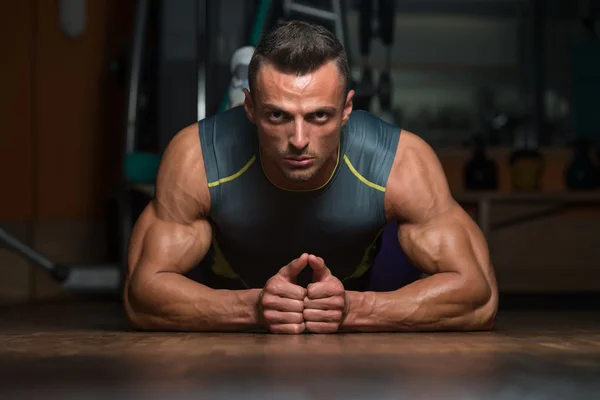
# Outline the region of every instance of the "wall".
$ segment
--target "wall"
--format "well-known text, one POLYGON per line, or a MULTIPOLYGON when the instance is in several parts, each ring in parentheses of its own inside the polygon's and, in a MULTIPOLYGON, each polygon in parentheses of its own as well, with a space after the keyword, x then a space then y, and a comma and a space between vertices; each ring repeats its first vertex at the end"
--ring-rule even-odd
MULTIPOLYGON (((3 49, 12 48, 12 57, 3 57, 0 85, 3 89, 3 94, 0 98, 0 108, 2 114, 4 132, 0 136, 0 182, 3 188, 1 197, 0 220, 20 221, 32 219, 34 211, 33 193, 35 184, 34 177, 33 148, 32 97, 33 86, 32 81, 33 48, 34 44, 34 15, 35 9, 33 2, 22 1, 3 4, 4 10, 0 15, 2 30, 0 37, 0 45, 3 49)), ((27 264, 19 259, 0 250, 0 293, 12 298, 22 298, 26 295, 29 285, 30 270, 27 264)), ((20 238, 30 237, 27 226, 18 227, 12 224, 8 227, 20 238)))
MULTIPOLYGON (((4 189, 0 198, 0 225, 36 249, 58 262, 76 262, 102 258, 102 221, 106 214, 106 205, 118 172, 122 116, 122 90, 109 72, 109 63, 123 48, 126 37, 130 33, 134 0, 87 1, 87 24, 81 36, 72 39, 63 33, 59 24, 58 0, 22 0, 3 3, 0 18, 3 27, 0 42, 4 49, 10 49, 10 56, 3 58, 0 80, 3 89, 2 104, 4 135, 0 135, 0 181, 4 189)), ((59 290, 46 275, 14 255, 0 249, 0 299, 17 300, 55 296, 59 290)))
MULTIPOLYGON (((496 269, 501 290, 509 292, 559 292, 600 291, 600 270, 597 263, 600 258, 600 249, 598 243, 600 220, 600 192, 596 191, 598 203, 583 207, 574 207, 554 214, 501 229, 496 231, 492 231, 488 239, 492 260, 496 269)), ((564 193, 568 192, 564 182, 564 170, 571 161, 572 153, 570 149, 548 148, 542 150, 546 165, 542 175, 540 187, 541 193, 564 193)), ((438 152, 450 186, 455 194, 464 191, 463 176, 463 166, 470 157, 468 150, 458 149, 443 149, 438 152)), ((553 208, 546 203, 542 204, 528 203, 527 204, 497 205, 491 207, 491 223, 501 223, 508 220, 538 213, 553 208)), ((489 150, 489 155, 499 166, 499 192, 509 194, 512 190, 509 165, 507 161, 510 154, 510 149, 499 148, 489 150)), ((476 209, 469 204, 462 205, 475 217, 476 209)))

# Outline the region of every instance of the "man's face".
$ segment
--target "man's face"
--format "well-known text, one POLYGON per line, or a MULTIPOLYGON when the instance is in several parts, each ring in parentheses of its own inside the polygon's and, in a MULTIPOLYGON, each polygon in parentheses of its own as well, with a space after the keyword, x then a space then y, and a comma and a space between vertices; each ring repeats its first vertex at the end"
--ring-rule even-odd
POLYGON ((260 67, 256 82, 256 92, 251 94, 246 91, 245 107, 249 117, 257 127, 263 165, 271 180, 286 187, 293 188, 311 188, 324 184, 335 167, 341 130, 342 126, 346 123, 352 109, 352 91, 346 96, 343 89, 343 79, 335 62, 330 62, 312 73, 302 76, 286 74, 267 64, 260 67))

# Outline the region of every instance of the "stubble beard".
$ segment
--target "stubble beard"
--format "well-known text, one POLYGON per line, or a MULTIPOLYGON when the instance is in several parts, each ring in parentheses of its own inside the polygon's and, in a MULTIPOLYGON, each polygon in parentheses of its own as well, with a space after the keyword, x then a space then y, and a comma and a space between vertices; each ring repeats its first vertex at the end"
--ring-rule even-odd
POLYGON ((279 169, 284 178, 293 182, 302 183, 308 182, 314 178, 315 178, 318 172, 322 167, 322 165, 314 165, 309 168, 297 168, 299 169, 280 167, 279 169))

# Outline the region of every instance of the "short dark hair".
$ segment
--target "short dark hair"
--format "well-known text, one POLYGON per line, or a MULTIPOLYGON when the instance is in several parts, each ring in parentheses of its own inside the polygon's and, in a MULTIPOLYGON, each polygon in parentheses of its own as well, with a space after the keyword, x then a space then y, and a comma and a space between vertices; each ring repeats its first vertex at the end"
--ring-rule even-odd
POLYGON ((313 72, 330 61, 335 61, 343 79, 344 93, 348 92, 350 81, 350 75, 347 56, 342 44, 331 31, 321 25, 303 21, 293 20, 280 23, 264 35, 255 50, 248 68, 248 75, 250 91, 256 88, 256 77, 261 66, 265 63, 270 64, 282 72, 303 75, 313 72))

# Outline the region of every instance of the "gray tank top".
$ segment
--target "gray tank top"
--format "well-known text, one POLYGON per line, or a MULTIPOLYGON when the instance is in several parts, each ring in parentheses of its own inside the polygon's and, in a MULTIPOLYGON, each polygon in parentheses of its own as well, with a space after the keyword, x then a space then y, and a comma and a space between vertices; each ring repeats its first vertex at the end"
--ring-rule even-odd
MULTIPOLYGON (((320 189, 309 191, 289 191, 278 188, 267 178, 262 168, 255 125, 249 121, 242 106, 199 121, 200 138, 211 200, 210 221, 213 228, 213 240, 211 248, 194 275, 201 282, 211 287, 227 289, 261 288, 280 268, 305 252, 321 256, 334 275, 343 281, 346 290, 363 290, 367 287, 371 265, 377 253, 381 234, 387 224, 384 207, 385 188, 395 155, 401 129, 389 124, 366 111, 353 111, 342 131, 337 166, 330 180, 320 189)), ((312 270, 308 266, 298 277, 298 284, 305 286, 312 281, 312 270)))

